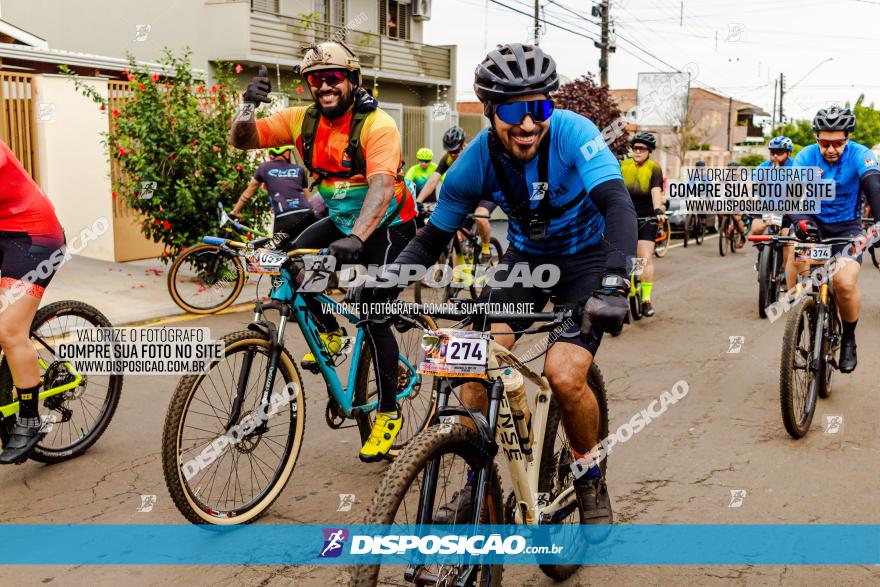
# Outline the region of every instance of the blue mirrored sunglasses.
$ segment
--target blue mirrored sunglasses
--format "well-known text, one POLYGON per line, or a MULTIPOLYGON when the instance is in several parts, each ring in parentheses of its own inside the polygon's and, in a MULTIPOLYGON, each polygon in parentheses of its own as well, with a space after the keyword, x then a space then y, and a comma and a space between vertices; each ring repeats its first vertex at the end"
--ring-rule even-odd
POLYGON ((527 113, 536 122, 543 122, 549 119, 554 109, 554 105, 552 100, 547 99, 543 100, 535 100, 529 101, 511 102, 499 104, 495 107, 495 112, 501 120, 507 124, 514 125, 521 124, 527 113))

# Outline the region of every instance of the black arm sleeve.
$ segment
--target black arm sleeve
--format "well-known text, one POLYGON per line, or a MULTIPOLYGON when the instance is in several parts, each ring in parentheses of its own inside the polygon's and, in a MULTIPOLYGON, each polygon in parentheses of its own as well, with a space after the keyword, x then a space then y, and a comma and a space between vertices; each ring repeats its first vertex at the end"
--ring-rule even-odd
POLYGON ((637 232, 637 224, 636 215, 632 201, 623 181, 619 179, 614 179, 602 183, 592 189, 588 194, 597 207, 605 220, 605 232, 603 238, 607 249, 606 268, 608 272, 626 276, 631 265, 631 260, 636 254, 637 232))
POLYGON ((880 171, 871 171, 862 176, 860 182, 860 186, 866 197, 867 202, 871 209, 871 212, 875 223, 880 222, 880 171))

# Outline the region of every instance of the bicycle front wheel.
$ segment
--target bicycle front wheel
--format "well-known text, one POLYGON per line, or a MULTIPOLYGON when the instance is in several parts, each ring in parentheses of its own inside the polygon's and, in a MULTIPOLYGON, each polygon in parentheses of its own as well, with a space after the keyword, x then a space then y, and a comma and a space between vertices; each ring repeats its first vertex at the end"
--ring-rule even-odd
POLYGON ((759 287, 758 300, 758 311, 760 319, 766 318, 766 309, 770 304, 776 300, 772 299, 774 272, 776 264, 774 250, 766 246, 759 247, 758 258, 758 283, 759 287))
POLYGON ((730 245, 731 233, 730 235, 731 227, 731 220, 729 216, 726 216, 721 219, 718 232, 719 238, 718 242, 719 244, 719 252, 722 257, 726 255, 727 250, 730 245))
MULTIPOLYGON (((399 347, 397 386, 397 395, 412 383, 413 387, 409 395, 398 400, 398 407, 403 418, 403 424, 387 456, 391 458, 395 457, 412 438, 427 427, 436 410, 436 396, 434 388, 434 377, 427 375, 420 375, 415 372, 418 362, 423 329, 437 329, 437 325, 429 316, 414 316, 422 325, 422 329, 412 328, 403 333, 393 330, 399 347)), ((358 364, 358 376, 352 405, 357 406, 378 401, 378 388, 372 347, 366 340, 361 348, 358 364)), ((362 442, 366 441, 370 434, 376 410, 366 412, 359 412, 356 417, 362 442)))
MULTIPOLYGON (((43 400, 40 411, 48 432, 30 455, 31 459, 44 463, 56 463, 80 456, 93 446, 106 430, 118 406, 123 383, 123 375, 83 375, 80 384, 75 388, 43 400)), ((41 374, 45 390, 75 381, 75 376, 68 364, 57 361, 53 350, 61 343, 75 341, 75 330, 86 328, 111 328, 112 324, 100 311, 85 303, 74 301, 58 301, 39 309, 32 322, 30 338, 40 359, 46 363, 47 369, 41 374)), ((4 356, 0 369, 0 406, 12 403, 11 393, 13 384, 10 368, 4 356)), ((0 439, 4 445, 9 431, 0 426, 0 439)), ((14 419, 10 418, 6 421, 11 428, 14 419)))
POLYGON ((269 363, 271 344, 266 334, 251 331, 240 331, 224 336, 225 352, 224 359, 214 364, 207 373, 183 376, 174 392, 166 416, 162 439, 162 464, 165 481, 174 503, 187 520, 195 524, 235 525, 252 522, 265 512, 280 494, 292 474, 301 448, 305 422, 305 401, 298 369, 285 348, 281 351, 269 409, 261 409, 260 401, 269 363))
MULTIPOLYGON (((467 485, 468 469, 472 470, 474 480, 482 467, 488 467, 489 481, 479 524, 503 524, 503 508, 500 482, 494 462, 480 451, 480 441, 476 432, 460 424, 443 423, 431 427, 414 439, 388 469, 374 498, 365 523, 395 525, 432 524, 440 505, 455 503, 455 491, 474 491, 474 485, 467 485), (434 500, 424 505, 430 519, 419 519, 420 500, 427 500, 432 493, 434 500), (435 472, 432 483, 426 483, 431 476, 430 471, 435 472)), ((356 587, 370 587, 380 584, 404 584, 405 565, 364 565, 356 567, 352 585, 356 587)), ((462 569, 455 565, 445 565, 429 562, 416 568, 416 584, 439 584, 452 585, 462 569)), ((481 565, 475 585, 500 586, 503 567, 499 565, 481 565)), ((456 533, 467 534, 470 530, 465 527, 470 521, 469 516, 466 521, 456 525, 456 533)))
POLYGON ((201 244, 190 248, 176 258, 169 271, 167 281, 168 290, 174 302, 184 311, 197 314, 209 314, 218 312, 230 306, 237 298, 245 284, 246 273, 241 261, 238 257, 224 251, 220 247, 213 245, 201 244))
POLYGON ((780 380, 780 398, 784 427, 793 438, 802 438, 808 431, 816 408, 818 386, 819 382, 812 367, 814 343, 817 335, 817 310, 815 298, 805 297, 794 304, 789 313, 783 338, 780 380))
POLYGON ((660 240, 656 240, 654 254, 659 258, 665 257, 669 249, 671 238, 671 226, 667 217, 662 226, 662 231, 660 235, 660 240))
POLYGON ((491 260, 485 265, 477 265, 478 269, 473 284, 470 288, 470 292, 472 299, 478 299, 483 290, 486 286, 486 282, 489 276, 488 274, 489 270, 499 264, 500 260, 504 253, 503 247, 498 239, 492 237, 490 241, 491 260))

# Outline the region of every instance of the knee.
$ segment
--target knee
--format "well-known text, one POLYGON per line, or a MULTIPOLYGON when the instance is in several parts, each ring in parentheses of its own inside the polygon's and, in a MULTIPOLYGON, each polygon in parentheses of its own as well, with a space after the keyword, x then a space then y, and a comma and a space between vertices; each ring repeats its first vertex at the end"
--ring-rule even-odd
POLYGON ((555 369, 546 373, 549 385, 557 396, 567 396, 577 392, 586 385, 586 377, 580 377, 576 369, 566 368, 561 369, 555 369))
POLYGON ((12 325, 8 321, 0 320, 0 348, 6 348, 8 349, 23 343, 27 343, 27 333, 25 330, 12 325))
POLYGON ((858 293, 857 280, 848 276, 844 276, 839 279, 836 279, 834 284, 835 290, 835 294, 842 299, 851 299, 858 293))

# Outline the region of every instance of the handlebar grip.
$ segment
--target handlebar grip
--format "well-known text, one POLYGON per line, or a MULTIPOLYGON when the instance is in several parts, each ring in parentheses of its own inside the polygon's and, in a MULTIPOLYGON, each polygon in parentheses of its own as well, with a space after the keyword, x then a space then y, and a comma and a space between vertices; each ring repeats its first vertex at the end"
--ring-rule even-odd
POLYGON ((748 241, 753 242, 763 242, 768 241, 773 237, 770 235, 749 235, 747 238, 748 241))
POLYGON ((211 245, 222 246, 229 242, 228 239, 218 237, 208 236, 204 236, 203 239, 203 243, 211 245))

